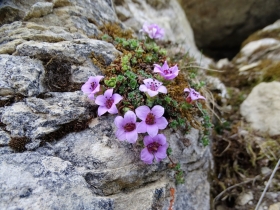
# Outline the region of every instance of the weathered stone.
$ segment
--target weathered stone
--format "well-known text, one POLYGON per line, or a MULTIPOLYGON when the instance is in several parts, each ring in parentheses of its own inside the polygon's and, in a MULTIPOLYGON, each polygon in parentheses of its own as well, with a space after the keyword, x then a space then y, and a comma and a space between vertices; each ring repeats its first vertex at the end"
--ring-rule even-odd
MULTIPOLYGON (((133 202, 129 200, 128 204, 123 202, 136 195, 140 200, 145 198, 147 202, 143 205, 151 208, 155 203, 155 197, 159 196, 157 205, 164 206, 163 210, 168 208, 170 199, 169 194, 170 186, 175 188, 175 196, 174 209, 183 209, 186 207, 189 209, 209 209, 209 184, 206 178, 210 160, 209 161, 210 153, 209 148, 205 148, 197 142, 199 132, 193 128, 189 134, 182 137, 180 133, 172 133, 169 131, 165 131, 168 140, 173 143, 170 145, 173 152, 171 158, 175 161, 179 161, 183 170, 185 171, 185 183, 176 187, 174 185, 174 175, 167 165, 169 161, 165 160, 158 164, 147 165, 140 161, 140 148, 118 140, 114 136, 115 128, 113 125, 114 116, 105 116, 93 119, 90 125, 91 129, 86 130, 78 133, 73 133, 66 136, 58 142, 52 143, 36 150, 42 155, 55 155, 61 159, 70 161, 83 176, 92 188, 93 192, 99 195, 112 195, 115 200, 116 209, 123 209, 124 206, 133 206, 133 202), (188 139, 190 147, 186 147, 180 139, 188 139), (197 202, 197 196, 201 197, 203 201, 197 202), (156 194, 160 188, 161 193, 157 196, 156 194)), ((142 203, 134 203, 135 207, 132 209, 141 209, 142 203)))
POLYGON ((280 88, 280 82, 272 82, 268 83, 261 83, 255 87, 253 89, 249 95, 241 105, 240 108, 241 113, 245 118, 251 125, 253 129, 266 133, 272 136, 280 134, 280 126, 279 128, 280 121, 280 111, 279 107, 280 101, 280 94, 279 96, 280 88))
POLYGON ((77 173, 70 162, 62 160, 56 157, 45 157, 33 152, 32 153, 28 152, 23 154, 9 154, 0 156, 0 195, 1 199, 0 206, 1 209, 19 209, 24 208, 31 209, 63 209, 67 210, 74 209, 87 209, 106 210, 113 209, 113 203, 111 198, 96 198, 89 188, 83 177, 77 173))
MULTIPOLYGON (((53 0, 51 4, 38 0, 27 0, 23 5, 20 0, 5 1, 5 5, 11 5, 24 15, 15 19, 4 16, 3 23, 19 20, 0 27, 0 53, 13 55, 0 55, 4 58, 17 58, 15 62, 17 66, 25 66, 27 70, 17 75, 26 74, 34 62, 40 64, 41 74, 36 80, 38 85, 36 91, 29 88, 24 98, 13 101, 9 94, 16 94, 17 89, 7 85, 11 78, 3 78, 3 83, 10 89, 0 98, 10 103, 1 103, 0 113, 3 135, 9 135, 10 139, 1 139, 0 156, 0 209, 32 208, 41 209, 114 209, 118 210, 129 209, 167 209, 171 206, 176 209, 209 209, 209 185, 207 178, 211 156, 209 147, 203 147, 199 141, 200 133, 193 128, 188 135, 168 130, 164 131, 173 152, 171 158, 176 162, 180 162, 184 173, 185 183, 177 186, 175 183, 174 170, 169 169, 169 159, 148 166, 139 159, 141 146, 118 141, 115 136, 114 116, 107 115, 97 118, 96 109, 79 90, 88 77, 102 74, 98 66, 110 64, 120 53, 111 43, 93 39, 102 33, 98 28, 107 23, 119 23, 111 0, 53 0), (28 151, 18 153, 7 146, 16 137, 29 140, 23 145, 28 151), (86 125, 91 118, 88 129, 86 125), (174 189, 174 196, 170 191, 174 189)), ((153 21, 162 25, 167 30, 167 39, 174 41, 183 41, 183 49, 190 49, 190 54, 200 58, 200 53, 196 50, 191 30, 184 14, 175 0, 166 1, 130 1, 129 11, 126 15, 128 26, 133 25, 134 20, 137 25, 134 29, 138 32, 145 21, 153 21), (147 15, 148 10, 152 12, 152 18, 147 15), (138 5, 144 5, 141 13, 138 5), (178 23, 174 24, 174 19, 179 19, 178 23), (160 18, 164 11, 164 19, 160 18)), ((208 63, 204 59, 201 65, 208 63)), ((117 5, 126 8, 122 3, 117 5)), ((35 77, 31 74, 28 79, 35 77)))
POLYGON ((53 3, 47 2, 38 2, 34 4, 30 9, 30 10, 25 18, 25 20, 27 20, 33 18, 38 18, 46 15, 50 13, 52 13, 53 9, 53 3))
MULTIPOLYGON (((187 18, 182 9, 176 0, 169 0, 159 1, 155 0, 151 1, 133 0, 114 0, 116 5, 116 9, 118 16, 124 23, 126 25, 130 27, 141 37, 141 35, 139 32, 145 22, 152 23, 156 23, 165 30, 165 40, 169 40, 174 43, 178 43, 181 49, 185 52, 187 52, 197 60, 201 66, 208 66, 211 61, 209 58, 204 57, 201 53, 197 48, 195 44, 193 33, 187 18)), ((178 48, 177 46, 173 48, 171 47, 168 49, 173 52, 176 51, 178 52, 178 48)))
POLYGON ((194 2, 192 1, 178 0, 181 4, 185 12, 194 31, 196 43, 199 48, 202 48, 205 53, 211 55, 211 57, 217 56, 219 58, 232 57, 239 51, 241 43, 250 35, 254 32, 272 23, 280 18, 280 2, 277 0, 272 0, 268 2, 265 0, 247 0, 249 1, 238 0, 234 1, 228 0, 221 1, 217 0, 199 0, 194 2))
POLYGON ((9 134, 5 131, 0 128, 0 146, 7 146, 10 140, 11 139, 9 134))
POLYGON ((0 55, 0 96, 3 96, 20 94, 24 96, 35 96, 39 94, 44 91, 42 84, 42 80, 44 76, 44 67, 40 61, 23 56, 20 57, 7 55, 0 55))
POLYGON ((5 124, 8 131, 10 131, 12 136, 25 136, 31 139, 35 139, 46 135, 59 129, 61 125, 71 122, 75 120, 82 120, 89 119, 89 113, 87 113, 86 104, 83 95, 79 92, 73 92, 69 93, 51 93, 51 97, 44 99, 36 98, 32 97, 28 98, 23 102, 16 103, 11 106, 5 107, 1 118, 1 122, 5 124))

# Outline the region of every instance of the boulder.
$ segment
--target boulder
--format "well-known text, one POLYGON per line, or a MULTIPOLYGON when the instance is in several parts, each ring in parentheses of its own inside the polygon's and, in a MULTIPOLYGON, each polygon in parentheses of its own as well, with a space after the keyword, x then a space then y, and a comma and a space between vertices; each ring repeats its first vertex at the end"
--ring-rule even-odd
POLYGON ((240 111, 243 117, 251 124, 252 128, 256 130, 261 132, 266 133, 271 136, 280 135, 280 127, 279 129, 280 120, 279 115, 280 117, 279 103, 280 105, 280 97, 279 93, 280 89, 280 82, 275 81, 268 83, 260 83, 259 85, 255 86, 249 95, 241 105, 240 107, 240 111))
POLYGON ((180 52, 187 52, 202 66, 206 67, 211 63, 211 59, 204 56, 197 48, 194 39, 193 31, 188 20, 181 7, 176 0, 165 0, 161 1, 155 0, 149 0, 145 1, 139 0, 114 0, 115 4, 116 12, 120 20, 122 20, 124 24, 130 27, 136 31, 141 38, 141 34, 139 32, 145 22, 150 23, 156 23, 165 30, 165 40, 169 40, 173 43, 177 43, 178 46, 169 48, 169 50, 180 52))
POLYGON ((228 0, 221 1, 217 0, 212 0, 210 1, 206 0, 190 1, 178 0, 182 6, 187 16, 194 31, 196 43, 199 49, 203 49, 203 52, 212 57, 221 58, 228 57, 232 58, 239 51, 241 43, 250 35, 254 32, 272 23, 280 18, 280 2, 276 0, 267 1, 265 0, 258 1, 252 0, 245 1, 241 0, 232 1, 228 0))
MULTIPOLYGON (((211 155, 209 146, 204 147, 201 142, 201 133, 193 128, 187 133, 169 129, 164 132, 172 150, 172 160, 180 162, 185 182, 177 186, 174 171, 170 169, 170 161, 166 158, 163 162, 146 165, 140 159, 140 147, 116 139, 115 135, 114 116, 107 115, 100 117, 96 116, 97 105, 93 105, 81 91, 81 86, 89 77, 101 74, 100 64, 107 66, 121 54, 111 43, 98 39, 103 33, 101 27, 109 23, 126 28, 129 22, 122 23, 117 17, 116 11, 120 3, 116 3, 116 8, 111 0, 98 0, 94 1, 80 0, 26 0, 23 5, 21 0, 4 1, 0 2, 0 94, 1 98, 0 109, 0 209, 97 209, 114 209, 118 210, 129 209, 195 209, 208 210, 210 206, 208 172, 211 167, 211 155)), ((170 17, 165 25, 168 38, 173 41, 182 29, 179 25, 174 28, 172 20, 176 19, 178 11, 183 12, 175 1, 164 1, 173 7, 168 12, 170 17)), ((188 31, 189 49, 186 41, 184 47, 198 56, 193 40, 192 33, 188 31)), ((167 5, 150 1, 146 6, 152 11, 166 8, 167 5)), ((190 28, 183 14, 179 19, 185 27, 190 28)), ((138 22, 138 32, 146 18, 138 22)), ((165 23, 164 19, 157 17, 158 23, 165 23)), ((133 11, 140 10, 135 5, 133 11)), ((156 13, 155 17, 161 13, 156 13)))

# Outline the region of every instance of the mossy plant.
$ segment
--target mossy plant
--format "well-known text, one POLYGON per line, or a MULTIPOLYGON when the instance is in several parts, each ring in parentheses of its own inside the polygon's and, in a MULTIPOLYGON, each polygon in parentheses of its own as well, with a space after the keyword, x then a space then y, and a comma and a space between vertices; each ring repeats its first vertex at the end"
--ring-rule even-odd
MULTIPOLYGON (((198 91, 206 84, 203 82, 197 82, 196 74, 195 70, 191 71, 182 70, 171 79, 166 79, 160 74, 154 73, 155 64, 161 67, 167 64, 167 60, 171 67, 168 70, 175 67, 178 71, 177 63, 174 59, 167 57, 167 50, 158 42, 150 38, 144 40, 140 40, 130 37, 125 37, 121 33, 119 37, 110 33, 110 34, 101 36, 103 40, 112 40, 111 43, 123 54, 118 57, 108 66, 107 66, 95 56, 93 56, 93 61, 101 70, 105 79, 100 81, 100 86, 104 86, 107 90, 112 88, 117 97, 123 98, 117 105, 119 115, 124 116, 127 112, 132 113, 137 112, 138 107, 148 106, 150 110, 155 107, 162 107, 164 111, 164 117, 169 128, 182 130, 184 134, 192 127, 202 131, 201 141, 201 145, 206 146, 209 144, 209 140, 210 130, 212 126, 210 118, 208 114, 206 103, 202 101, 196 101, 192 103, 186 100, 186 96, 183 89, 193 87, 198 91), (139 88, 147 80, 155 81, 163 84, 168 91, 164 93, 157 93, 156 97, 146 94, 139 88)), ((182 183, 184 179, 184 175, 179 163, 172 163, 172 167, 176 172, 176 177, 177 183, 182 183)), ((136 129, 134 122, 127 124, 129 132, 136 129)), ((144 145, 142 139, 138 145, 144 145)), ((192 60, 188 56, 186 60, 192 60)), ((158 144, 153 144, 153 148, 157 145, 158 144)), ((119 120, 125 118, 117 118, 119 120)))

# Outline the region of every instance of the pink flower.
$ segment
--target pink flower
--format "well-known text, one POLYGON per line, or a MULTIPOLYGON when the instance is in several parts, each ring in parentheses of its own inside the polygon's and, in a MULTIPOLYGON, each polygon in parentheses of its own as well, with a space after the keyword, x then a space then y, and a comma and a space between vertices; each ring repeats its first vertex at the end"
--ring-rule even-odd
POLYGON ((185 87, 184 92, 188 94, 188 95, 186 99, 187 102, 190 103, 191 103, 196 100, 201 99, 205 100, 206 98, 200 95, 200 93, 191 88, 186 88, 185 87))
POLYGON ((162 85, 162 83, 157 80, 149 78, 144 80, 144 84, 140 85, 139 90, 143 92, 147 92, 147 94, 151 97, 152 97, 156 96, 159 92, 163 93, 167 93, 167 91, 166 87, 162 85))
POLYGON ((139 31, 142 31, 148 35, 151 39, 163 39, 164 35, 164 29, 160 28, 157 24, 152 24, 144 23, 143 28, 139 31))
POLYGON ((141 122, 140 122, 137 128, 137 132, 139 133, 143 133, 147 132, 149 135, 153 137, 157 135, 159 129, 164 129, 167 127, 168 123, 165 117, 162 117, 164 113, 164 108, 161 106, 157 105, 153 107, 151 111, 148 106, 141 106, 139 107, 135 110, 137 117, 141 119, 143 121, 141 122))
POLYGON ((156 64, 154 64, 154 71, 152 72, 158 73, 166 80, 171 80, 178 76, 179 71, 177 65, 174 66, 170 68, 169 67, 167 63, 167 61, 165 61, 162 67, 160 65, 156 64))
POLYGON ((135 143, 138 138, 138 135, 136 127, 137 127, 138 123, 136 123, 136 115, 131 111, 127 111, 124 116, 124 118, 120 116, 117 116, 114 121, 115 124, 118 129, 116 132, 116 136, 120 141, 126 140, 130 143, 135 143))
POLYGON ((81 89, 85 94, 89 94, 88 97, 89 99, 94 100, 95 97, 94 94, 100 91, 100 85, 99 83, 102 78, 104 78, 104 76, 96 76, 94 77, 90 76, 88 80, 81 88, 81 89))
POLYGON ((167 157, 167 156, 166 152, 168 147, 168 143, 166 142, 166 138, 163 134, 159 134, 153 137, 149 136, 145 136, 144 139, 144 143, 145 147, 141 152, 141 160, 147 164, 152 164, 154 157, 156 161, 156 162, 160 162, 163 159, 167 157))
POLYGON ((116 104, 120 102, 123 98, 123 97, 118 94, 113 94, 113 89, 109 89, 104 92, 104 95, 100 95, 96 97, 95 103, 98 105, 99 105, 98 112, 98 116, 100 116, 107 112, 114 114, 118 113, 118 108, 117 110, 116 104))

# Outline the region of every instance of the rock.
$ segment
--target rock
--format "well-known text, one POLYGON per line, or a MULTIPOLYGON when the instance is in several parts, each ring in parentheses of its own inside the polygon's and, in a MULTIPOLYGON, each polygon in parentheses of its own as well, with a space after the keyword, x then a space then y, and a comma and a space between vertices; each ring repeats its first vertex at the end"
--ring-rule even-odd
POLYGON ((5 209, 33 208, 38 209, 81 209, 92 209, 103 210, 113 209, 113 204, 112 199, 108 198, 95 197, 89 188, 83 177, 77 173, 70 162, 62 160, 56 157, 48 157, 32 152, 21 154, 9 154, 0 156, 0 195, 1 199, 0 208, 5 209))
POLYGON ((9 142, 11 139, 9 134, 5 131, 0 128, 0 147, 3 146, 7 146, 9 142))
POLYGON ((249 201, 253 200, 254 198, 252 191, 248 191, 250 192, 244 192, 242 193, 237 197, 236 204, 242 206, 246 205, 249 201))
MULTIPOLYGON (((115 136, 114 116, 107 115, 96 118, 96 107, 90 103, 80 90, 83 83, 91 76, 101 74, 101 66, 109 65, 120 53, 111 43, 95 39, 102 34, 100 27, 107 23, 119 24, 126 29, 126 25, 118 21, 112 0, 98 0, 94 1, 80 0, 55 0, 51 1, 27 0, 23 4, 20 0, 6 1, 0 2, 1 6, 13 8, 13 12, 4 12, 0 24, 0 55, 3 72, 0 77, 0 91, 1 95, 0 112, 0 194, 1 200, 0 209, 67 209, 167 209, 171 206, 175 209, 195 209, 208 210, 210 206, 210 186, 207 178, 212 159, 209 147, 203 147, 200 141, 201 136, 198 130, 192 128, 187 135, 178 131, 166 130, 165 134, 171 143, 173 161, 180 161, 185 184, 175 185, 175 172, 169 168, 169 159, 147 166, 139 159, 140 147, 118 141, 115 136), (9 81, 14 77, 21 79, 19 83, 9 81), (8 17, 8 13, 18 17, 8 17)), ((153 11, 157 9, 162 11, 171 6, 167 13, 168 21, 161 20, 158 13, 153 14, 155 19, 167 26, 169 40, 173 40, 186 38, 181 33, 188 25, 184 15, 175 1, 137 2, 148 7, 153 11), (177 16, 176 11, 181 12, 180 20, 182 24, 173 29, 174 20, 177 16)), ((194 43, 185 41, 184 48, 196 49, 194 43)), ((139 30, 147 17, 142 15, 145 19, 135 22, 140 25, 139 30)), ((127 13, 129 20, 133 21, 132 13, 127 13)), ((130 11, 135 11, 138 7, 134 5, 130 11)), ((192 34, 188 32, 188 38, 193 39, 192 34)))
POLYGON ((33 5, 32 6, 30 10, 25 18, 25 20, 27 20, 33 18, 38 18, 44 16, 53 12, 53 5, 54 7, 53 3, 45 2, 38 2, 33 5))
POLYGON ((44 88, 42 82, 44 75, 44 68, 41 62, 37 60, 31 59, 29 57, 23 56, 20 57, 7 55, 0 55, 0 66, 3 68, 0 68, 0 96, 14 95, 31 96, 35 96, 43 92, 44 88))
POLYGON ((280 208, 280 202, 270 205, 268 210, 279 210, 280 208))
POLYGON ((67 124, 76 120, 82 120, 89 119, 90 117, 89 113, 87 113, 86 105, 83 94, 79 91, 80 92, 58 93, 51 93, 50 97, 43 99, 32 97, 28 98, 23 102, 19 102, 5 108, 2 113, 1 122, 5 124, 8 131, 10 131, 12 136, 24 136, 29 138, 34 139, 42 137, 59 129, 61 125, 67 124))
POLYGON ((253 89, 249 95, 241 105, 240 110, 243 117, 251 124, 252 128, 258 131, 266 133, 271 136, 280 134, 280 129, 278 125, 280 124, 280 109, 279 111, 280 98, 279 94, 280 88, 280 82, 271 82, 269 83, 261 83, 255 87, 253 89))
MULTIPOLYGON (((115 131, 113 124, 114 116, 105 116, 94 120, 92 124, 92 128, 78 133, 73 133, 66 136, 59 141, 36 149, 42 155, 55 155, 61 159, 70 161, 83 176, 90 186, 93 192, 101 196, 107 195, 112 195, 115 201, 116 209, 122 209, 130 207, 133 209, 142 209, 143 206, 150 207, 156 205, 161 205, 163 209, 167 209, 169 205, 169 195, 170 187, 174 187, 171 180, 175 178, 168 169, 168 160, 165 160, 159 164, 146 165, 139 160, 140 149, 126 142, 122 142, 116 139, 114 135, 115 131), (129 198, 138 197, 133 201, 129 198), (146 200, 144 204, 140 201, 146 200), (148 187, 141 187, 144 185, 148 187)), ((185 171, 185 184, 180 185, 176 188, 174 208, 183 210, 186 206, 189 209, 209 209, 209 198, 208 196, 209 184, 205 179, 206 173, 197 169, 202 168, 207 169, 209 166, 208 158, 210 154, 209 148, 205 148, 197 143, 198 130, 193 129, 190 134, 183 137, 190 140, 191 146, 186 148, 180 139, 181 135, 166 131, 165 134, 171 143, 173 158, 180 161, 182 169, 185 171), (203 202, 197 203, 197 196, 203 197, 203 202)))
MULTIPOLYGON (((124 24, 132 28, 140 36, 139 30, 140 30, 145 22, 152 23, 156 23, 165 30, 165 40, 169 40, 174 43, 178 43, 181 49, 185 52, 187 51, 190 55, 194 57, 198 63, 202 66, 207 66, 211 63, 211 59, 204 57, 201 53, 197 48, 195 43, 192 29, 184 12, 176 0, 169 0, 159 1, 155 0, 151 1, 133 0, 114 0, 116 6, 116 10, 118 17, 122 20, 124 24), (162 18, 162 14, 164 14, 164 18, 162 18)), ((178 52, 178 47, 177 47, 169 49, 178 52)))
POLYGON ((179 0, 185 12, 194 31, 195 36, 195 40, 199 49, 202 48, 204 52, 212 57, 220 58, 229 57, 231 58, 239 51, 241 43, 252 33, 272 23, 280 18, 279 10, 280 8, 280 1, 274 0, 268 2, 264 0, 261 1, 251 0, 245 2, 241 0, 235 1, 226 0, 224 1, 214 0, 210 1, 204 0, 200 0, 195 2, 179 0))

